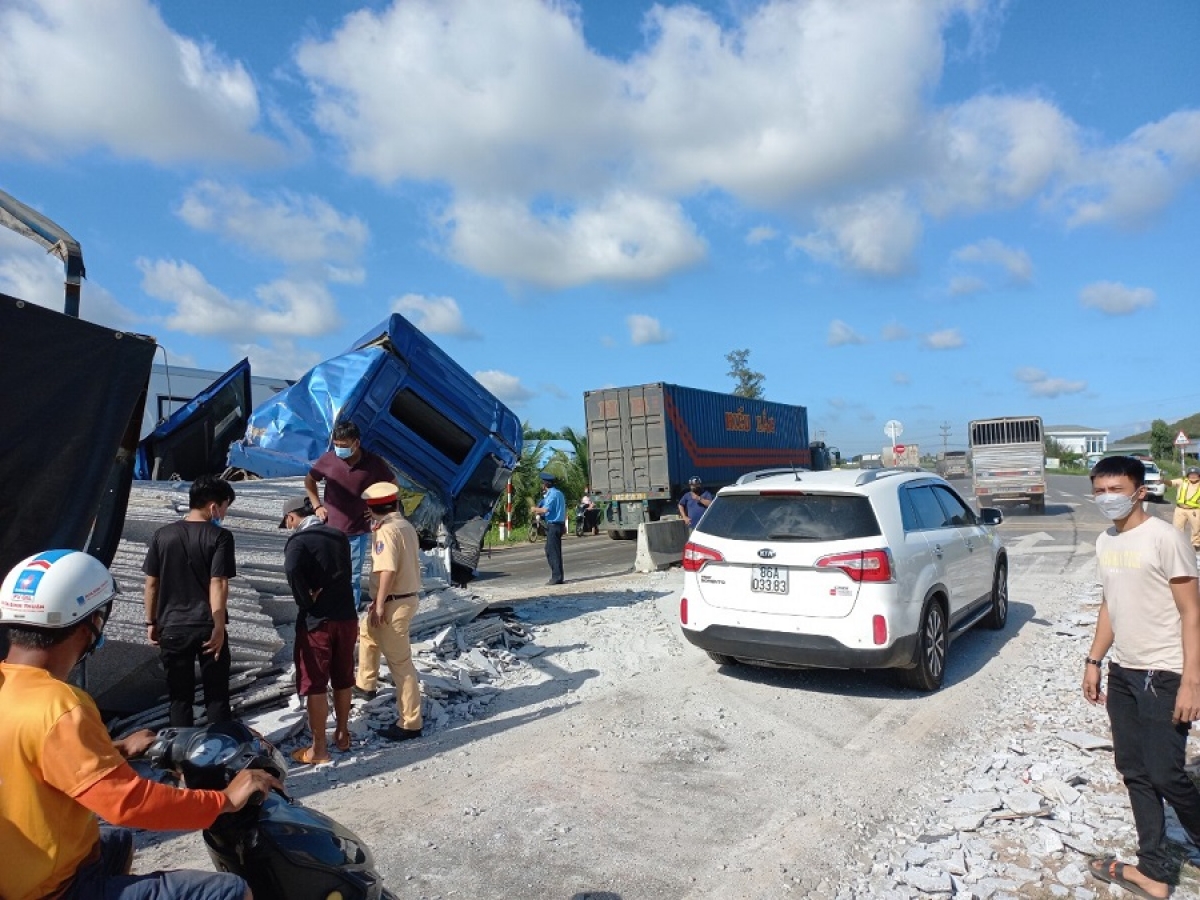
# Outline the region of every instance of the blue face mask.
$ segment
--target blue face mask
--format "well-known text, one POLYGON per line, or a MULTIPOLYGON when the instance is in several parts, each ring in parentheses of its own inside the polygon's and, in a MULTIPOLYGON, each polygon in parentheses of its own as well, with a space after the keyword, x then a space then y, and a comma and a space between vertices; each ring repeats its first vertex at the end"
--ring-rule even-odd
POLYGON ((223 522, 223 518, 219 517, 213 517, 210 521, 213 526, 220 527, 223 522))
POLYGON ((337 457, 341 459, 348 459, 353 455, 354 451, 352 447, 333 446, 334 451, 337 457))

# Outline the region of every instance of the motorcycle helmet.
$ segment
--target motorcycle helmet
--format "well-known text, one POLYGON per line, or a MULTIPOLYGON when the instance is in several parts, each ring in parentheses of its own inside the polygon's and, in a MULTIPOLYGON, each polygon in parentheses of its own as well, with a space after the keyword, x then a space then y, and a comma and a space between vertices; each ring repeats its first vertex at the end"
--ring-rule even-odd
POLYGON ((702 484, 702 480, 697 476, 693 476, 689 478, 688 483, 690 485, 698 485, 702 484))
POLYGON ((67 628, 85 619, 111 601, 117 593, 117 586, 105 565, 87 553, 71 550, 51 550, 30 556, 11 569, 0 586, 0 624, 33 626, 49 628, 67 628))

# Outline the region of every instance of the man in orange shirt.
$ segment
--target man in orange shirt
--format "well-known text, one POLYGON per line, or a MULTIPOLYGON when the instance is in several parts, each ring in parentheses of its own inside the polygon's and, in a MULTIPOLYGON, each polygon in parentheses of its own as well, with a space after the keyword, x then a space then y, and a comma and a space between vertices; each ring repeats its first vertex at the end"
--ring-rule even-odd
POLYGON ((0 666, 0 855, 0 896, 8 900, 103 897, 124 900, 172 900, 183 897, 210 900, 239 900, 252 897, 243 879, 230 874, 176 871, 131 875, 132 837, 125 829, 100 830, 96 816, 116 825, 157 830, 207 829, 220 814, 241 809, 255 794, 282 787, 274 777, 259 769, 240 772, 224 791, 184 790, 142 779, 125 760, 144 751, 154 740, 153 732, 141 731, 113 743, 90 696, 66 681, 75 664, 98 648, 117 588, 104 564, 79 551, 55 550, 31 556, 12 569, 0 586, 0 624, 9 627, 11 650, 0 666))

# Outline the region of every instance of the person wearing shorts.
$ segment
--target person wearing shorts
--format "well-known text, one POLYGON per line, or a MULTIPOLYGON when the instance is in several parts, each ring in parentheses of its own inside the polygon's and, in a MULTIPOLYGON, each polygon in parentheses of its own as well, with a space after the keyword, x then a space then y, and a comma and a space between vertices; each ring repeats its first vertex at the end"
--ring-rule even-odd
POLYGON ((298 694, 305 698, 313 745, 292 752, 292 759, 299 764, 317 764, 331 761, 325 729, 329 714, 328 690, 332 686, 335 722, 334 743, 339 751, 348 751, 352 743, 348 725, 354 682, 355 647, 359 626, 353 588, 353 568, 350 544, 343 531, 326 524, 316 515, 307 495, 285 500, 280 527, 293 529, 285 548, 285 573, 299 611, 295 629, 294 652, 298 694))

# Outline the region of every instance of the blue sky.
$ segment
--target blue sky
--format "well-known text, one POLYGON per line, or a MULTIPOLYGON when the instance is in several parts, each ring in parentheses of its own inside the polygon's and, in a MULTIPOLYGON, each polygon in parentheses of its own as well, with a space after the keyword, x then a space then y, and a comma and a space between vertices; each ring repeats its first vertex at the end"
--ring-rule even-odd
MULTIPOLYGON (((903 440, 936 449, 947 422, 950 447, 961 446, 969 418, 1038 413, 1049 423, 1111 428, 1115 437, 1200 410, 1190 327, 1200 299, 1200 4, 1185 0, 1139 4, 964 0, 644 3, 636 0, 397 2, 176 0, 4 0, 0 15, 0 187, 54 219, 81 241, 88 270, 83 316, 156 337, 176 363, 221 369, 247 354, 259 374, 292 377, 339 350, 394 310, 405 314, 536 428, 582 427, 584 390, 656 381, 729 391, 727 352, 746 347, 771 400, 808 406, 811 431, 848 452, 879 451, 887 419, 904 422, 903 440)), ((61 266, 23 238, 0 231, 0 290, 61 308, 61 266)))

